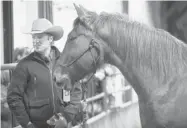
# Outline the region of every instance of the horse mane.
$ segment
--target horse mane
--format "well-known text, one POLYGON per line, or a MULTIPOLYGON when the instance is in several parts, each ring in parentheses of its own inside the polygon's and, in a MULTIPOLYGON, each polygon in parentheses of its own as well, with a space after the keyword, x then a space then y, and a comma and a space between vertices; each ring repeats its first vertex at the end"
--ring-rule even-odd
POLYGON ((151 74, 160 78, 164 78, 167 80, 170 75, 176 74, 181 74, 184 70, 187 65, 187 47, 185 43, 163 30, 154 28, 153 27, 149 27, 144 24, 139 23, 135 21, 130 20, 126 15, 115 14, 101 13, 99 16, 95 25, 95 31, 97 31, 105 25, 110 29, 111 35, 110 39, 111 41, 109 45, 120 58, 124 59, 125 62, 131 62, 132 65, 138 68, 145 73, 151 74))
MULTIPOLYGON (((125 62, 130 62, 131 66, 139 68, 142 71, 148 75, 156 76, 160 79, 164 80, 168 80, 169 77, 174 74, 179 75, 183 72, 187 65, 187 47, 185 43, 173 36, 169 33, 161 29, 157 29, 135 21, 130 20, 129 15, 114 14, 110 14, 103 11, 97 18, 93 16, 91 20, 94 27, 93 31, 99 34, 99 30, 105 26, 106 26, 111 33, 109 38, 110 42, 107 42, 113 51, 125 62), (95 20, 93 23, 93 19, 95 20)), ((78 24, 85 25, 77 18, 74 23, 74 26, 78 24)))

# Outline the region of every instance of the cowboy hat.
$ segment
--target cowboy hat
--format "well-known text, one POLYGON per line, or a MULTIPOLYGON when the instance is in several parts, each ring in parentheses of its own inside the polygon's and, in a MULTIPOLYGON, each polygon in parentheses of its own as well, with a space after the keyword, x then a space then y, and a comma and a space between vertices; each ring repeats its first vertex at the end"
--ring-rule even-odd
POLYGON ((53 24, 48 20, 44 18, 40 18, 40 19, 35 20, 32 25, 32 29, 29 33, 28 31, 27 34, 34 34, 41 33, 45 33, 49 34, 53 36, 54 41, 58 40, 62 37, 64 32, 62 28, 63 27, 51 25, 53 24))

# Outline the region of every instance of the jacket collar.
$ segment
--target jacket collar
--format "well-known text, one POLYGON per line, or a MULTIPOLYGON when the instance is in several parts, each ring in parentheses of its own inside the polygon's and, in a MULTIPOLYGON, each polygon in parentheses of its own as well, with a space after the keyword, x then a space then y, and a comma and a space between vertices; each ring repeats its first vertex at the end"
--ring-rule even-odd
MULTIPOLYGON (((51 49, 52 54, 52 58, 50 59, 54 59, 57 60, 60 56, 60 51, 54 46, 52 46, 51 49)), ((34 51, 32 54, 32 56, 36 59, 44 61, 49 61, 49 59, 41 54, 37 52, 34 51)), ((51 53, 50 52, 50 54, 51 54, 51 53)))
MULTIPOLYGON (((41 54, 37 52, 34 51, 34 52, 29 55, 33 57, 32 58, 36 61, 45 65, 46 67, 48 62, 49 64, 49 59, 41 54)), ((51 47, 52 56, 51 60, 55 60, 56 61, 60 56, 60 51, 54 46, 51 47)), ((56 62, 51 62, 54 63, 56 62)))

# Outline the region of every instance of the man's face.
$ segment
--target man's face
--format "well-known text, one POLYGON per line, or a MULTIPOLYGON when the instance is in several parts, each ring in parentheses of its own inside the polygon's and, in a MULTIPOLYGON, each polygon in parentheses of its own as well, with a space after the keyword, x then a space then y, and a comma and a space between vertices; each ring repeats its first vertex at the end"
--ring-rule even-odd
POLYGON ((33 40, 33 44, 34 50, 40 53, 44 53, 50 46, 51 48, 51 43, 53 40, 52 41, 52 36, 49 35, 44 33, 40 33, 36 34, 33 34, 32 36, 33 40))

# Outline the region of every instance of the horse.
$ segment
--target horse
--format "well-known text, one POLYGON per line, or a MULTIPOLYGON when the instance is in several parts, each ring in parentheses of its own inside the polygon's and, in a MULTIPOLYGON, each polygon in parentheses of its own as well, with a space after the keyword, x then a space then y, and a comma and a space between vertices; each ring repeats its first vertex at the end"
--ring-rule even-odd
POLYGON ((173 36, 168 31, 147 26, 144 24, 133 21, 125 15, 108 13, 104 12, 97 14, 96 12, 90 11, 81 6, 76 5, 74 4, 78 17, 74 20, 73 29, 69 34, 65 46, 61 55, 57 62, 54 72, 54 77, 58 83, 65 88, 70 90, 76 81, 83 78, 86 74, 95 73, 96 69, 105 63, 111 64, 117 67, 122 73, 126 79, 134 89, 138 96, 139 102, 139 109, 142 128, 183 128, 187 126, 187 113, 186 108, 187 104, 186 100, 187 94, 187 89, 186 85, 187 81, 187 46, 185 43, 173 36))

